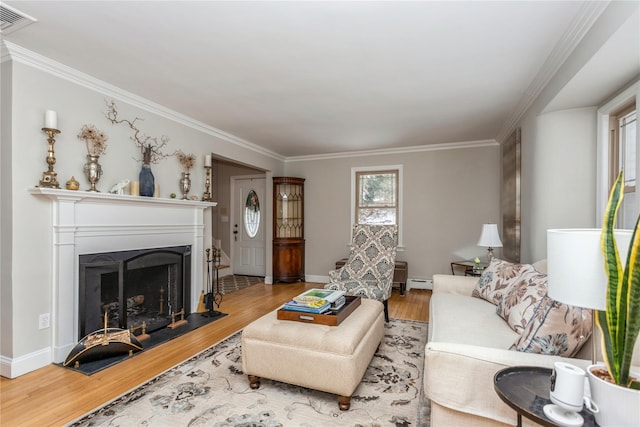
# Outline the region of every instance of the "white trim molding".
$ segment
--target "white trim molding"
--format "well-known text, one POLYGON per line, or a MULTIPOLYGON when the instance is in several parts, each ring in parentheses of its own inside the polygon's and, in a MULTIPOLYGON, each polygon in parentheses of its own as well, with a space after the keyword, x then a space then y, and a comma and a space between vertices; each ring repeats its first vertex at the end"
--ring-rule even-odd
MULTIPOLYGON (((284 161, 285 157, 253 143, 230 134, 180 113, 141 97, 46 57, 31 51, 11 42, 5 40, 3 44, 8 51, 9 57, 13 60, 68 81, 139 108, 145 110, 193 129, 246 149, 277 160, 284 161)), ((6 55, 2 55, 2 61, 7 60, 6 55)))

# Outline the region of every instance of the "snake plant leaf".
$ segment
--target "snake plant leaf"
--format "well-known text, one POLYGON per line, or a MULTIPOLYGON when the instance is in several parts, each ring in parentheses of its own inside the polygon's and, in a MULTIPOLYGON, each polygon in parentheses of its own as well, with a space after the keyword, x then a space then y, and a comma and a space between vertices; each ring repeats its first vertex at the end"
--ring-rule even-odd
POLYGON ((602 340, 603 356, 609 373, 616 383, 619 376, 619 359, 617 340, 618 314, 616 300, 620 279, 624 275, 613 233, 616 217, 623 198, 622 184, 623 172, 621 171, 613 185, 605 213, 601 238, 601 245, 604 258, 605 273, 608 278, 606 308, 604 312, 599 311, 596 318, 598 326, 602 333, 602 340))
POLYGON ((624 176, 621 170, 612 188, 604 218, 601 239, 601 247, 604 258, 605 270, 608 280, 606 298, 606 311, 597 311, 596 320, 602 336, 603 356, 610 375, 615 383, 622 386, 635 388, 640 387, 639 382, 629 379, 629 374, 634 347, 640 328, 640 233, 637 232, 640 224, 640 216, 634 228, 628 253, 624 265, 620 258, 614 235, 615 223, 618 211, 623 199, 624 185, 624 176))
MULTIPOLYGON (((632 386, 630 381, 629 374, 631 367, 634 346, 640 331, 640 233, 638 233, 640 222, 640 216, 635 225, 633 233, 627 261, 627 267, 625 272, 626 282, 626 291, 622 299, 625 303, 624 309, 626 322, 624 336, 622 344, 622 357, 620 370, 621 374, 620 383, 632 386)), ((640 389, 640 385, 636 380, 635 385, 640 389)))

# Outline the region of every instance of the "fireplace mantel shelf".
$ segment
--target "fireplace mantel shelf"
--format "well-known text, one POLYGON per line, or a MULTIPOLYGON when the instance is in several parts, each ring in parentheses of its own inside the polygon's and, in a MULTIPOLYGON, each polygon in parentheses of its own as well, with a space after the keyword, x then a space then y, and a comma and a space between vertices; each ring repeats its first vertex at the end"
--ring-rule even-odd
POLYGON ((35 187, 29 189, 29 194, 40 196, 45 196, 51 199, 58 200, 69 200, 80 201, 85 200, 110 202, 122 204, 178 205, 180 206, 199 207, 203 208, 216 206, 218 202, 208 202, 188 200, 147 197, 138 196, 122 195, 107 193, 99 193, 83 191, 35 187))

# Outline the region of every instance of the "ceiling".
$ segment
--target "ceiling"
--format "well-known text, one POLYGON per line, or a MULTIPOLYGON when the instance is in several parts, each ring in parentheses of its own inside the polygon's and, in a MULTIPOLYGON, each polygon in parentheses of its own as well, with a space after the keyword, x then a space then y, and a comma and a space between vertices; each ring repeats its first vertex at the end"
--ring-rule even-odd
POLYGON ((586 23, 589 27, 604 6, 582 1, 450 2, 300 2, 126 1, 5 1, 8 5, 36 18, 37 22, 3 36, 6 40, 287 158, 376 149, 395 149, 423 145, 494 140, 505 133, 540 89, 567 54, 557 55, 573 41, 566 34, 585 34, 575 30, 586 23))

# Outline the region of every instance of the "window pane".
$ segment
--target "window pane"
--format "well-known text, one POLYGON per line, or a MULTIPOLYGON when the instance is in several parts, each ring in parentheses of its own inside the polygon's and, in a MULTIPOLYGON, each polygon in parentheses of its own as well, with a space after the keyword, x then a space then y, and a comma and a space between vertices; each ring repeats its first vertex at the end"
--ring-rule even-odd
POLYGON ((620 119, 620 133, 623 157, 622 162, 623 162, 625 181, 625 186, 635 186, 636 174, 636 113, 635 111, 620 119))
POLYGON ((372 173, 370 174, 360 174, 359 179, 359 186, 358 205, 361 207, 387 207, 396 205, 396 173, 372 173))
POLYGON ((395 208, 386 208, 370 209, 364 208, 366 209, 358 209, 358 223, 363 224, 363 223, 370 224, 396 224, 396 212, 395 208))
POLYGON ((245 230, 247 234, 250 238, 254 238, 257 235, 260 223, 260 205, 257 193, 253 190, 249 190, 245 204, 244 215, 244 220, 245 230))

